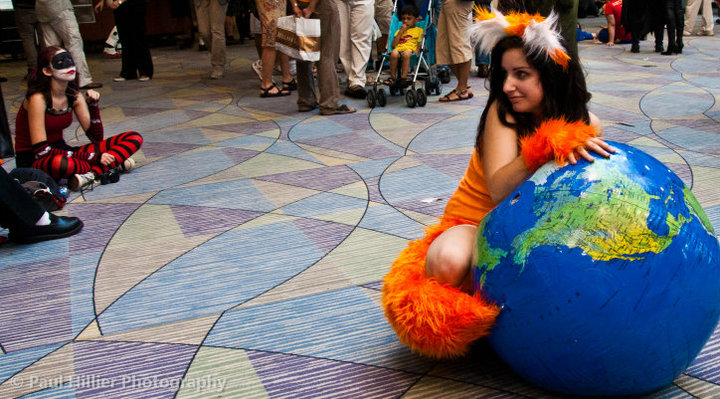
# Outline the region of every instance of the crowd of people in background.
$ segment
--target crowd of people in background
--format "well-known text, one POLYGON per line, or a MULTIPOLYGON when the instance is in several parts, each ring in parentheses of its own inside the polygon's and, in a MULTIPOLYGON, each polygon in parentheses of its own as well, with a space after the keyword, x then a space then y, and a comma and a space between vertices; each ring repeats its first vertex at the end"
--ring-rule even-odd
MULTIPOLYGON (((259 93, 261 97, 287 96, 297 90, 303 91, 298 100, 298 109, 303 112, 319 108, 324 114, 349 113, 355 110, 337 102, 342 92, 346 97, 363 99, 366 95, 367 71, 374 71, 388 47, 394 0, 175 0, 170 2, 172 18, 182 21, 183 32, 179 37, 179 45, 185 49, 197 43, 197 49, 209 51, 209 79, 223 79, 227 65, 226 42, 253 37, 259 58, 252 66, 260 78, 259 93), (311 73, 322 69, 317 99, 314 90, 307 91, 307 78, 303 76, 303 89, 298 88, 296 61, 275 49, 278 17, 293 15, 299 18, 316 18, 322 21, 321 37, 323 60, 315 65, 302 64, 304 76, 309 65, 311 73), (332 68, 345 73, 344 92, 336 82, 337 73, 328 72, 332 68), (273 73, 282 75, 279 82, 274 82, 273 73)), ((660 0, 651 4, 643 0, 573 0, 556 2, 540 0, 441 0, 433 3, 437 27, 435 46, 438 65, 446 65, 456 78, 455 88, 440 97, 438 101, 458 101, 472 98, 472 91, 468 83, 473 58, 478 76, 487 77, 489 58, 471 49, 465 32, 472 21, 473 6, 521 11, 547 13, 553 8, 560 16, 560 25, 571 53, 576 48, 576 41, 589 39, 609 45, 631 44, 631 52, 640 52, 640 42, 652 34, 655 40, 655 51, 667 55, 682 53, 684 35, 713 35, 713 2, 720 6, 720 0, 660 0), (605 15, 607 24, 598 32, 583 32, 578 19, 605 15), (699 11, 703 17, 695 31, 699 11), (568 30, 577 25, 577 36, 568 30), (667 31, 667 46, 662 42, 667 31)), ((18 30, 23 41, 28 65, 28 73, 36 67, 36 36, 41 47, 56 45, 68 49, 77 65, 81 89, 102 88, 102 83, 94 81, 85 58, 82 39, 70 0, 12 0, 18 30)), ((114 81, 138 80, 145 81, 152 79, 154 70, 145 30, 147 0, 93 0, 97 14, 111 8, 116 22, 106 41, 104 55, 122 58, 122 67, 114 81)), ((398 8, 407 3, 422 9, 428 3, 423 0, 398 1, 398 8)))

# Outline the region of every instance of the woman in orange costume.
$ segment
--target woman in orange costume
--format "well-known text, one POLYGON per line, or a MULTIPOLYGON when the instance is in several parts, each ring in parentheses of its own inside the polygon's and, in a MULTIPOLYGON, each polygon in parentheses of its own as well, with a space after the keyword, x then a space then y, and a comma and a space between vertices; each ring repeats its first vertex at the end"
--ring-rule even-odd
POLYGON ((475 146, 468 168, 456 191, 449 200, 440 223, 427 229, 425 238, 411 242, 395 261, 383 284, 383 304, 386 315, 402 342, 421 354, 437 358, 458 356, 465 353, 473 341, 488 334, 500 310, 473 290, 471 267, 478 225, 482 218, 524 181, 541 165, 554 158, 559 164, 567 162, 576 163, 579 157, 593 162, 591 151, 607 158, 613 150, 600 136, 602 129, 598 118, 587 110, 587 104, 591 97, 587 90, 582 69, 577 60, 568 58, 561 44, 554 13, 546 19, 541 16, 515 13, 504 15, 495 10, 491 12, 476 10, 477 15, 471 36, 485 52, 492 50, 489 83, 489 98, 479 123, 475 146))

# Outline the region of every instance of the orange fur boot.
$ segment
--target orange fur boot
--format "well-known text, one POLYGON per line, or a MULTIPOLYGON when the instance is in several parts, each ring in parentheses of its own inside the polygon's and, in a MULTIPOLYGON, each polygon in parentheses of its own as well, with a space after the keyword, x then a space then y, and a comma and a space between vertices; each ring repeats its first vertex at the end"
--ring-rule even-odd
POLYGON ((420 354, 435 358, 457 357, 466 353, 471 343, 488 334, 499 312, 498 307, 487 303, 479 293, 470 295, 446 284, 441 284, 425 275, 425 257, 429 246, 436 237, 451 227, 463 223, 459 220, 443 220, 440 224, 428 227, 425 235, 422 239, 411 241, 406 249, 402 251, 385 277, 382 292, 382 302, 385 310, 385 314, 401 341, 420 354))

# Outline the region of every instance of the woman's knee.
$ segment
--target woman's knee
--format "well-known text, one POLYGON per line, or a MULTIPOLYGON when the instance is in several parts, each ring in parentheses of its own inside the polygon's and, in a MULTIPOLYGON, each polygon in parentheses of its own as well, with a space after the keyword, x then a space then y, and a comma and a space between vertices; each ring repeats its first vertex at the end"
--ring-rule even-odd
POLYGON ((456 286, 462 283, 470 269, 471 254, 459 247, 446 245, 437 247, 432 253, 428 252, 428 257, 426 260, 426 273, 429 277, 433 277, 443 283, 447 283, 456 286))

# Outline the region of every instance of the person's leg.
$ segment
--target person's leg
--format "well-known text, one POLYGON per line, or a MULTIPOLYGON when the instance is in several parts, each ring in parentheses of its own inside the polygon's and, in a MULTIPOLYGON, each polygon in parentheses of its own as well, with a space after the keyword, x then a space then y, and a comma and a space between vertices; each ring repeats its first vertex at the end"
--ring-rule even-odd
POLYGON ((313 87, 313 80, 312 67, 313 63, 309 61, 304 61, 298 60, 297 63, 297 74, 296 72, 298 100, 297 101, 299 111, 304 112, 309 111, 317 107, 317 102, 313 87))
POLYGON ((290 60, 289 56, 281 52, 277 52, 277 59, 279 63, 282 75, 282 79, 283 87, 289 90, 293 90, 290 86, 292 85, 293 77, 290 72, 290 60))
POLYGON ((685 7, 682 6, 682 0, 673 0, 675 13, 676 25, 676 52, 681 53, 684 46, 683 41, 684 24, 685 18, 684 20, 685 7))
MULTIPOLYGON (((349 76, 351 65, 351 48, 352 44, 350 38, 350 7, 347 1, 343 0, 327 0, 335 2, 338 13, 339 29, 336 33, 339 37, 339 52, 338 57, 347 75, 349 76)), ((348 79, 348 81, 348 87, 350 84, 348 79)))
POLYGON ((79 85, 82 87, 94 82, 93 81, 86 59, 83 47, 83 42, 74 12, 71 10, 65 10, 56 18, 51 22, 53 29, 60 38, 65 49, 71 53, 73 60, 76 65, 79 78, 79 85))
POLYGON ((435 278, 441 283, 447 283, 451 285, 462 289, 468 291, 472 290, 471 262, 477 231, 477 227, 470 225, 458 225, 447 230, 436 238, 429 247, 427 253, 425 263, 425 271, 427 276, 435 278))
POLYGON ((339 55, 340 47, 340 37, 337 33, 340 28, 340 22, 337 5, 334 0, 323 0, 318 2, 318 6, 316 12, 320 18, 321 28, 321 59, 317 62, 318 100, 318 104, 321 111, 337 109, 339 107, 338 100, 340 97, 340 91, 336 66, 339 55))
POLYGON ((117 8, 113 12, 119 37, 124 44, 121 56, 121 70, 119 76, 127 80, 137 79, 137 68, 135 56, 136 43, 131 31, 136 28, 134 18, 133 11, 130 7, 130 2, 117 8))
POLYGON ((401 76, 401 79, 405 80, 408 79, 408 75, 410 64, 410 60, 412 52, 410 51, 403 51, 402 54, 401 76))
POLYGON ((28 229, 35 225, 38 220, 43 216, 45 210, 36 203, 15 179, 9 176, 5 170, 0 166, 0 226, 11 229, 28 229))
POLYGON ((661 54, 665 55, 671 55, 675 52, 676 38, 675 36, 676 32, 675 9, 674 0, 666 0, 664 6, 665 18, 668 34, 668 45, 666 51, 661 54))
MULTIPOLYGON (((265 90, 269 88, 274 84, 272 78, 273 70, 275 63, 276 55, 276 51, 274 47, 262 47, 262 55, 261 59, 262 63, 262 76, 261 89, 265 90)), ((267 94, 274 94, 278 92, 276 88, 272 88, 267 94)))
POLYGON ((197 26, 200 42, 208 46, 211 40, 210 35, 209 8, 210 0, 194 0, 194 8, 197 22, 197 26))
POLYGON ((19 36, 22 42, 28 68, 28 71, 35 69, 37 65, 37 50, 35 40, 35 31, 38 24, 37 17, 33 9, 21 8, 17 8, 15 11, 14 16, 19 36))
POLYGON ((139 75, 152 78, 154 73, 154 67, 146 35, 146 26, 147 0, 134 0, 132 4, 132 10, 135 17, 135 26, 132 32, 133 42, 135 45, 135 60, 139 75))
POLYGON ((209 12, 211 35, 211 41, 210 45, 211 55, 211 62, 213 74, 218 77, 223 77, 226 61, 226 47, 225 24, 225 19, 227 11, 228 3, 221 5, 218 0, 210 0, 209 12))
POLYGON ((700 5, 702 0, 688 0, 688 2, 685 11, 684 36, 685 34, 687 36, 692 34, 694 29, 697 18, 700 5))
POLYGON ((351 67, 348 72, 348 86, 357 86, 364 88, 366 81, 366 70, 372 44, 372 26, 374 14, 374 7, 372 1, 368 0, 348 0, 351 5, 350 14, 350 40, 352 44, 350 51, 351 67))
POLYGON ((397 50, 393 50, 390 55, 390 64, 389 69, 390 77, 393 81, 397 79, 397 70, 398 62, 400 55, 397 50))
POLYGON ((703 0, 702 7, 702 34, 707 35, 714 35, 714 27, 712 7, 712 0, 703 0))

